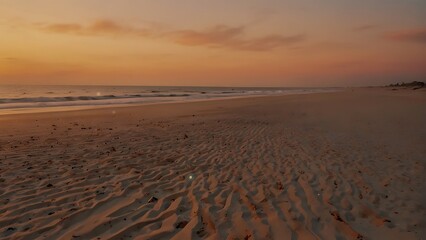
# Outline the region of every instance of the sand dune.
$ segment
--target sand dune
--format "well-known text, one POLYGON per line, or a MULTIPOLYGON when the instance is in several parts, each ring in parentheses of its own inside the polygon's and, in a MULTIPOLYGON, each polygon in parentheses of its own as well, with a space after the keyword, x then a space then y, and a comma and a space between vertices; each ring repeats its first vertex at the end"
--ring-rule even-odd
POLYGON ((66 112, 0 116, 0 239, 422 239, 425 235, 425 187, 426 99, 426 92, 395 92, 379 89, 358 89, 335 93, 240 99, 66 112))

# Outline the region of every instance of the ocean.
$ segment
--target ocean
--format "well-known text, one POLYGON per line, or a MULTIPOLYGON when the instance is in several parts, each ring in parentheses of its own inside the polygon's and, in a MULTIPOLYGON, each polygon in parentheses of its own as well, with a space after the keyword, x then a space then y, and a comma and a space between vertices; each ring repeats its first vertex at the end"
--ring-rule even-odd
POLYGON ((191 101, 198 100, 236 97, 251 96, 274 95, 301 94, 331 91, 335 91, 335 88, 271 88, 249 87, 208 87, 140 86, 65 86, 55 85, 43 86, 39 85, 35 86, 21 85, 0 85, 0 114, 22 113, 26 112, 43 111, 68 110, 113 105, 143 104, 150 103, 191 101))

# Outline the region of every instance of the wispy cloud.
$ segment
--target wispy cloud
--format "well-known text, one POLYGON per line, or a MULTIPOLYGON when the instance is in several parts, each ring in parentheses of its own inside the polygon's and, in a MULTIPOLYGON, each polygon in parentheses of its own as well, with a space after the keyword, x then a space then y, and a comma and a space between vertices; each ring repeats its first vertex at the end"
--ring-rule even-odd
POLYGON ((266 51, 298 43, 304 41, 306 37, 300 34, 285 36, 277 34, 270 35, 253 38, 245 38, 246 26, 233 27, 222 25, 218 25, 201 31, 188 29, 176 30, 161 30, 154 28, 137 28, 128 26, 109 20, 100 20, 86 26, 80 24, 68 23, 44 24, 38 27, 44 31, 52 33, 83 35, 108 36, 130 36, 156 38, 162 39, 186 46, 200 46, 218 48, 226 48, 236 50, 259 51, 266 51))
POLYGON ((426 44, 426 28, 420 28, 416 29, 409 29, 391 32, 385 34, 384 37, 387 39, 394 41, 402 42, 406 42, 421 43, 426 44))
POLYGON ((62 33, 73 33, 77 34, 78 33, 82 33, 83 28, 81 25, 77 24, 54 24, 44 27, 44 30, 51 32, 62 33))
POLYGON ((98 20, 89 25, 85 26, 80 24, 72 23, 45 24, 41 26, 42 30, 53 33, 61 33, 81 35, 112 35, 116 36, 131 35, 146 36, 151 35, 152 31, 149 29, 135 28, 119 24, 119 23, 109 20, 98 20))
POLYGON ((0 57, 0 61, 4 61, 11 62, 17 61, 20 59, 13 57, 0 57))
POLYGON ((221 26, 217 26, 205 31, 185 30, 181 30, 170 33, 169 35, 174 41, 183 45, 192 45, 190 46, 205 45, 216 47, 225 44, 229 44, 233 42, 237 37, 243 33, 244 29, 243 27, 233 27, 221 26))
POLYGON ((176 42, 183 45, 194 46, 202 46, 234 49, 254 51, 265 51, 280 47, 291 45, 305 40, 305 36, 301 35, 286 36, 278 35, 272 35, 249 39, 244 38, 245 27, 231 27, 220 25, 204 31, 184 30, 172 32, 170 36, 176 42))

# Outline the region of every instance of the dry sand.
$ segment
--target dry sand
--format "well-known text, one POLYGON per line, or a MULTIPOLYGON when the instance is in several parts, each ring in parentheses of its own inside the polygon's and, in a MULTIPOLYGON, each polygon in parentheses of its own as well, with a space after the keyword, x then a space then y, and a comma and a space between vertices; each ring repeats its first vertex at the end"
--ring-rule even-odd
POLYGON ((421 90, 349 89, 344 92, 225 100, 65 112, 0 116, 0 239, 255 239, 422 239, 425 235, 426 92, 421 90))

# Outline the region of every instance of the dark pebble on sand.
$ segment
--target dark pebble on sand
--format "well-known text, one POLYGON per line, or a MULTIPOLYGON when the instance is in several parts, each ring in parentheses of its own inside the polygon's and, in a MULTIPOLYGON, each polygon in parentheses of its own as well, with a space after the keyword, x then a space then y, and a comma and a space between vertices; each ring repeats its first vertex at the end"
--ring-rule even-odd
POLYGON ((45 186, 47 187, 52 187, 54 186, 50 183, 45 186))
POLYGON ((356 239, 358 240, 362 240, 365 238, 360 234, 358 234, 356 239))
POLYGON ((155 197, 151 197, 148 201, 148 203, 151 203, 156 202, 159 200, 155 197))
POLYGON ((177 229, 182 228, 184 228, 188 223, 188 221, 181 221, 183 222, 179 222, 176 226, 177 229))
POLYGON ((330 213, 334 218, 336 220, 341 222, 345 222, 344 221, 340 216, 339 213, 335 212, 330 212, 330 213))

